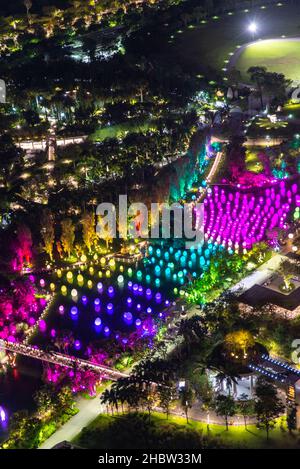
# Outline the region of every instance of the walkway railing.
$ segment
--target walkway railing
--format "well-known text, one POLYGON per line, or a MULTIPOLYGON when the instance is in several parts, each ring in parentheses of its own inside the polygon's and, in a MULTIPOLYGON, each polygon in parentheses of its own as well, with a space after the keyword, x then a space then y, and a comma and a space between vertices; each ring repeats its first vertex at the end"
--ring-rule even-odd
POLYGON ((92 371, 114 380, 127 377, 130 375, 114 369, 82 359, 65 355, 57 352, 46 352, 36 347, 8 341, 4 340, 0 340, 0 349, 4 349, 11 352, 39 360, 82 371, 92 371))

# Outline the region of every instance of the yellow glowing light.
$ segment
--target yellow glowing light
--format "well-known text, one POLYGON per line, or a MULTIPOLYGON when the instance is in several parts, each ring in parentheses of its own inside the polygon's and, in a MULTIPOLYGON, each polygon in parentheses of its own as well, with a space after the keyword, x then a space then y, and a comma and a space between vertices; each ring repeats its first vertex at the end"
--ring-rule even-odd
POLYGON ((83 284, 84 282, 84 278, 80 273, 77 277, 77 280, 78 284, 83 284))
POLYGON ((107 270, 106 273, 106 277, 108 277, 108 279, 111 275, 111 274, 110 270, 107 270))
POLYGON ((106 264, 106 260, 103 256, 100 260, 101 265, 104 266, 106 264))
POLYGON ((57 271, 57 275, 60 279, 62 276, 62 272, 59 268, 57 271))
POLYGON ((93 282, 90 280, 88 280, 87 285, 89 289, 90 287, 90 290, 93 286, 93 282))
POLYGON ((72 281, 73 279, 73 274, 70 270, 67 274, 67 279, 68 281, 72 281))
POLYGON ((62 285, 61 290, 62 293, 65 294, 67 293, 67 287, 64 285, 62 285))
POLYGON ((50 283, 50 287, 51 291, 54 291, 56 287, 54 283, 50 283))
POLYGON ((87 260, 87 259, 86 255, 83 254, 80 259, 82 263, 83 262, 86 262, 87 260))
POLYGON ((89 268, 89 272, 92 276, 94 273, 94 268, 92 267, 89 268))

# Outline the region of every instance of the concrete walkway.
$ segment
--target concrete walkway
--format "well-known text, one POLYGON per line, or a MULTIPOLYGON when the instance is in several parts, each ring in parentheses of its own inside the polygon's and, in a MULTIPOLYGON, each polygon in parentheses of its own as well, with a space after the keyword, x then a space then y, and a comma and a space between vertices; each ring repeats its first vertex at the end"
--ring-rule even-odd
POLYGON ((286 258, 278 253, 277 255, 273 256, 270 260, 263 264, 248 276, 244 278, 229 290, 233 293, 237 293, 240 295, 244 293, 255 285, 261 285, 267 281, 274 273, 279 268, 281 264, 286 258))
POLYGON ((39 449, 50 449, 57 444, 63 441, 70 441, 74 438, 79 434, 81 430, 94 420, 100 413, 103 413, 107 410, 100 404, 99 395, 93 399, 87 399, 80 397, 76 404, 79 410, 79 412, 68 421, 39 447, 39 449))

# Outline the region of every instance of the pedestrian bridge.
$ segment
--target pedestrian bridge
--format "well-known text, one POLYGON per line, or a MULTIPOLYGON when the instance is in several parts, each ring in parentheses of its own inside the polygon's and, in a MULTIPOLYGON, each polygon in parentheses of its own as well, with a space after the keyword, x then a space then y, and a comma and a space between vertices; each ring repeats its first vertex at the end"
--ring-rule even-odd
POLYGON ((21 343, 16 343, 0 339, 0 350, 2 349, 45 362, 51 363, 81 371, 90 371, 98 373, 104 377, 112 380, 116 380, 120 378, 124 378, 129 376, 128 374, 120 372, 117 370, 82 359, 66 355, 53 351, 47 352, 40 349, 36 346, 25 345, 21 343))

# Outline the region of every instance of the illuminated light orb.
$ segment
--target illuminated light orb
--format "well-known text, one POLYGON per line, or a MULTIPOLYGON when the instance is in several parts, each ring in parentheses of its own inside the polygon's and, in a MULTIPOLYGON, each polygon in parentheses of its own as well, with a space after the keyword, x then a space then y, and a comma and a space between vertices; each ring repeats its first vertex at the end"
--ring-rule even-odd
POLYGON ((116 264, 116 263, 114 259, 110 259, 108 265, 110 266, 108 267, 115 268, 116 264))
POLYGON ((6 413, 3 407, 0 406, 0 422, 5 423, 7 419, 6 413))
POLYGON ((143 288, 141 285, 138 287, 138 291, 139 295, 142 295, 143 293, 143 288))
POLYGON ((80 259, 81 261, 81 262, 85 263, 87 260, 87 256, 83 254, 80 259))
POLYGON ((94 323, 96 327, 100 327, 102 323, 102 320, 98 317, 97 317, 94 322, 94 323))
POLYGON ((128 323, 131 323, 133 321, 133 317, 132 313, 128 312, 125 312, 123 315, 124 321, 128 323))
POLYGON ((150 307, 148 307, 146 311, 147 311, 148 314, 151 314, 152 312, 152 308, 150 307))
POLYGON ((50 283, 50 290, 53 291, 54 291, 56 287, 54 283, 50 283))
POLYGON ((44 288, 46 283, 44 279, 40 279, 40 285, 43 289, 44 288))
POLYGON ((51 329, 50 334, 52 338, 55 338, 56 336, 56 330, 55 329, 51 329))
POLYGON ((162 296, 160 293, 156 293, 155 298, 156 302, 161 302, 162 296))
POLYGON ((104 329, 104 333, 107 337, 110 333, 110 330, 108 326, 107 325, 104 329))
POLYGON ((128 268, 128 271, 127 272, 129 277, 132 277, 133 273, 132 268, 128 268))
POLYGON ((113 309, 114 307, 112 303, 108 303, 107 306, 107 310, 108 314, 112 314, 113 313, 113 309))
POLYGON ((101 278, 103 277, 103 272, 101 271, 98 272, 98 277, 101 278))
POLYGON ((141 319, 138 319, 135 321, 136 327, 140 327, 142 324, 142 323, 141 319))
POLYGON ((106 277, 109 278, 111 277, 111 272, 112 271, 108 270, 106 272, 106 277))
POLYGON ((97 287, 98 291, 102 291, 103 289, 103 285, 100 281, 97 285, 97 287))
POLYGON ((141 304, 137 304, 136 307, 136 308, 139 312, 141 309, 141 304))
POLYGON ((148 296, 148 297, 152 295, 152 293, 151 289, 147 289, 146 292, 146 296, 148 296))
POLYGON ((133 286, 133 283, 134 282, 130 281, 128 283, 128 287, 130 290, 133 286))
POLYGON ((82 285, 84 281, 84 277, 80 274, 77 276, 77 280, 78 284, 82 285))
POLYGON ((96 298, 94 301, 95 306, 99 306, 100 304, 101 303, 99 298, 96 298))
POLYGON ((87 304, 88 300, 88 299, 85 295, 83 296, 82 297, 82 302, 83 304, 87 304))
POLYGON ((141 279, 143 275, 142 272, 143 271, 138 270, 136 276, 137 274, 137 278, 141 279))
POLYGON ((136 294, 138 291, 139 286, 136 284, 134 284, 133 286, 133 290, 136 294))
POLYGON ((87 285, 89 289, 92 289, 93 285, 93 282, 90 280, 88 280, 87 285))
POLYGON ((132 298, 128 297, 127 300, 127 305, 130 306, 132 305, 132 298))
POLYGON ((98 259, 98 255, 96 252, 93 257, 93 258, 96 262, 98 259))
POLYGON ((61 292, 64 294, 68 293, 67 292, 67 287, 64 285, 62 285, 61 288, 61 292))
POLYGON ((70 271, 68 272, 66 277, 69 282, 71 282, 73 279, 73 273, 70 271))
POLYGON ((124 272, 124 266, 122 265, 121 264, 119 268, 120 272, 124 272))
POLYGON ((78 340, 77 339, 74 343, 74 347, 76 350, 80 350, 81 348, 81 342, 78 340))
POLYGON ((124 276, 123 275, 119 275, 117 279, 117 281, 119 284, 123 284, 124 282, 124 276))
POLYGON ((168 306, 170 305, 170 301, 169 300, 165 300, 165 305, 168 306))
POLYGON ((90 275, 94 275, 94 268, 92 267, 90 267, 89 270, 90 275))
MULTIPOLYGON (((45 332, 47 328, 47 326, 45 320, 41 319, 39 322, 39 328, 41 332, 45 332)), ((9 341, 13 341, 16 339, 12 338, 14 339, 9 341)))
POLYGON ((71 292, 71 296, 73 297, 77 297, 78 295, 78 291, 76 289, 72 289, 71 292))
POLYGON ((65 309, 63 305, 60 305, 59 308, 59 312, 62 316, 64 313, 65 309))
POLYGON ((111 296, 113 296, 115 292, 114 289, 114 287, 113 286, 109 286, 108 290, 108 294, 111 296))
POLYGON ((160 287, 160 279, 155 279, 155 285, 156 287, 160 287))
POLYGON ((61 269, 58 269, 57 271, 57 275, 60 279, 62 277, 62 273, 61 269))
POLYGON ((71 315, 73 316, 77 316, 78 314, 78 308, 74 306, 74 307, 71 308, 71 315))

